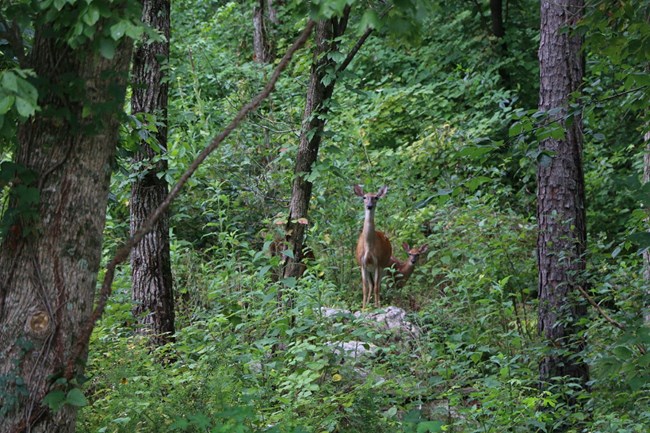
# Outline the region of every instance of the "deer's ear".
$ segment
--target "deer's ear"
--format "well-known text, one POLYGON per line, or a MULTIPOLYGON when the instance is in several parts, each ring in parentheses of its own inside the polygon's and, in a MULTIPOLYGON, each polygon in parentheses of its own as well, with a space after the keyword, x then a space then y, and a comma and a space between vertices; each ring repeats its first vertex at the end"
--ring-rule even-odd
POLYGON ((363 197, 364 195, 362 187, 359 185, 354 185, 354 191, 355 195, 360 196, 358 197, 363 197))
POLYGON ((410 247, 408 243, 406 242, 405 241, 402 245, 404 250, 408 253, 409 253, 410 249, 410 247))
POLYGON ((426 252, 427 250, 428 252, 428 245, 426 244, 422 246, 419 249, 419 253, 422 254, 426 252))
POLYGON ((385 185, 382 187, 381 187, 377 194, 377 196, 378 198, 382 198, 387 192, 388 191, 388 187, 385 185))

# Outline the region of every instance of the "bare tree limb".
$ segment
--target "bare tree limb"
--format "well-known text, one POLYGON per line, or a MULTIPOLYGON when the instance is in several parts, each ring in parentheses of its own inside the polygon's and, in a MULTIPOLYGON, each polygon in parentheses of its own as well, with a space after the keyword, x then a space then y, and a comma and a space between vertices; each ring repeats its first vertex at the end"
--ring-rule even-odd
POLYGON ((174 186, 167 197, 151 215, 148 219, 134 235, 118 249, 113 258, 107 266, 104 278, 95 309, 80 334, 76 348, 68 359, 65 371, 65 377, 69 379, 73 378, 75 363, 80 359, 87 348, 91 333, 96 323, 102 315, 112 290, 111 286, 114 278, 116 267, 128 258, 131 250, 152 228, 153 224, 160 218, 180 192, 189 179, 203 162, 244 119, 253 110, 266 98, 271 94, 282 72, 288 65, 295 52, 302 47, 313 30, 314 22, 310 20, 301 34, 287 51, 274 71, 265 87, 247 104, 243 106, 227 127, 218 135, 209 144, 196 158, 174 186))
MULTIPOLYGON (((626 326, 622 324, 609 316, 581 286, 576 286, 582 295, 598 312, 606 321, 621 330, 626 330, 626 326)), ((646 354, 646 350, 644 346, 640 343, 635 345, 639 351, 642 355, 646 354)))
POLYGON ((370 35, 375 29, 369 27, 360 38, 359 38, 337 70, 338 73, 343 72, 347 67, 353 59, 354 57, 370 35))
POLYGON ((576 286, 586 300, 592 305, 605 320, 617 328, 621 330, 625 330, 626 329, 624 325, 608 316, 608 315, 595 301, 581 286, 576 286))

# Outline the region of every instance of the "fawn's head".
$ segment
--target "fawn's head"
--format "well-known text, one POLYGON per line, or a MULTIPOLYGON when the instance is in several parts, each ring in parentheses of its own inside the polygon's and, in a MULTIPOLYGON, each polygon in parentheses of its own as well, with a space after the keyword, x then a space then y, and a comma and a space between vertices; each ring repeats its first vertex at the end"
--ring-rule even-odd
POLYGON ((405 251, 408 255, 408 259, 411 264, 415 265, 420 255, 425 253, 428 249, 428 245, 426 244, 416 248, 411 248, 408 243, 404 242, 402 245, 405 251))

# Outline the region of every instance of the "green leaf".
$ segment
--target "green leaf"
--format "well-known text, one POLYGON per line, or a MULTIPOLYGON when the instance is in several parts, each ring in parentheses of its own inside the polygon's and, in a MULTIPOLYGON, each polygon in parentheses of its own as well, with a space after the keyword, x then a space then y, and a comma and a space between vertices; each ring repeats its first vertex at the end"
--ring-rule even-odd
POLYGON ((54 0, 54 7, 59 11, 61 11, 63 8, 68 2, 68 0, 54 0))
POLYGON ((37 105, 38 92, 36 88, 27 80, 22 78, 18 78, 18 94, 24 98, 32 101, 33 105, 37 105))
POLYGON ((196 413, 198 414, 194 414, 188 415, 188 419, 196 426, 201 430, 207 430, 211 424, 210 420, 205 414, 201 413, 196 413))
POLYGON ((269 265, 261 267, 258 273, 258 277, 263 277, 271 268, 271 266, 269 265))
POLYGON ((113 40, 117 41, 123 37, 127 30, 127 28, 129 24, 129 22, 125 20, 122 20, 110 27, 110 33, 113 40))
POLYGON ((375 11, 371 9, 366 10, 361 18, 359 26, 360 33, 364 32, 367 28, 371 28, 375 29, 380 26, 380 21, 375 11))
POLYGON ((385 411, 383 412, 384 416, 389 417, 394 417, 397 413, 397 408, 396 406, 392 406, 392 407, 385 411))
MULTIPOLYGON (((127 25, 125 33, 130 38, 135 40, 140 38, 144 32, 144 27, 140 25, 135 25, 129 22, 127 25)), ((157 37, 150 36, 150 40, 158 41, 163 39, 156 34, 157 37)))
POLYGON ((297 281, 295 277, 287 277, 289 278, 285 278, 280 282, 286 286, 290 288, 295 288, 297 283, 297 281))
POLYGON ((418 424, 417 429, 417 433, 434 433, 441 432, 443 427, 444 423, 440 421, 426 421, 418 424))
POLYGON ((645 355, 641 356, 638 360, 639 365, 646 367, 650 366, 650 353, 646 353, 645 355))
POLYGON ((478 158, 494 150, 494 148, 490 146, 467 146, 459 151, 459 156, 467 156, 473 158, 478 158))
POLYGON ((479 186, 491 180, 490 178, 483 176, 472 177, 469 181, 467 181, 466 185, 469 189, 469 190, 473 192, 477 190, 479 186))
POLYGON ((613 349, 613 353, 619 357, 625 359, 630 359, 633 354, 632 350, 625 346, 618 346, 613 349))
POLYGON ((515 122, 509 129, 508 133, 509 137, 513 137, 518 135, 522 132, 523 128, 523 126, 521 122, 515 122))
MULTIPOLYGON (((37 188, 23 184, 15 185, 14 193, 19 200, 21 205, 27 207, 39 203, 40 199, 40 192, 37 188)), ((21 180, 25 181, 24 176, 21 176, 21 180)))
POLYGON ((15 105, 17 110, 20 115, 24 117, 28 117, 32 116, 35 112, 36 108, 32 103, 18 96, 15 101, 15 105))
POLYGON ((112 420, 113 422, 119 424, 124 424, 122 425, 128 424, 131 420, 131 418, 129 417, 119 417, 112 420))
POLYGON ((10 91, 14 93, 18 93, 18 84, 16 75, 12 72, 7 71, 2 74, 2 85, 5 89, 10 91))
POLYGON ((66 397, 64 391, 60 390, 55 390, 50 392, 45 396, 43 400, 43 404, 47 405, 51 410, 55 412, 59 410, 65 403, 66 397))
POLYGON ((538 154, 537 159, 539 165, 543 167, 547 167, 552 163, 554 154, 550 152, 543 151, 538 154))
POLYGON ((4 96, 0 101, 0 115, 2 115, 8 112, 14 104, 15 98, 14 96, 4 96))
POLYGON ((637 232, 630 235, 629 235, 628 239, 633 242, 637 244, 641 248, 643 248, 650 247, 650 232, 637 232))
POLYGON ((88 405, 88 402, 83 393, 79 388, 72 388, 68 393, 65 400, 65 403, 77 407, 83 407, 88 405))
POLYGON ((114 57, 116 48, 116 42, 108 38, 102 38, 100 41, 100 45, 99 49, 100 53, 104 58, 111 59, 114 57))
POLYGON ((86 24, 90 26, 92 26, 97 23, 100 17, 100 15, 99 11, 96 7, 91 4, 88 9, 86 13, 84 14, 83 19, 86 24))

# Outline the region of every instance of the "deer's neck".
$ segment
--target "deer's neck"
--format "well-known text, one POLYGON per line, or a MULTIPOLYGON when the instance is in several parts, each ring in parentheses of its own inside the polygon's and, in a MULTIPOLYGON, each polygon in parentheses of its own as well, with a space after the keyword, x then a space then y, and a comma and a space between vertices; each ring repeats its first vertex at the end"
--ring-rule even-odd
POLYGON ((367 243, 374 243, 376 238, 374 218, 374 209, 370 210, 366 209, 364 222, 362 236, 367 243))
POLYGON ((402 263, 399 269, 400 273, 404 275, 404 276, 408 276, 412 273, 414 266, 414 265, 408 258, 406 261, 402 263))

